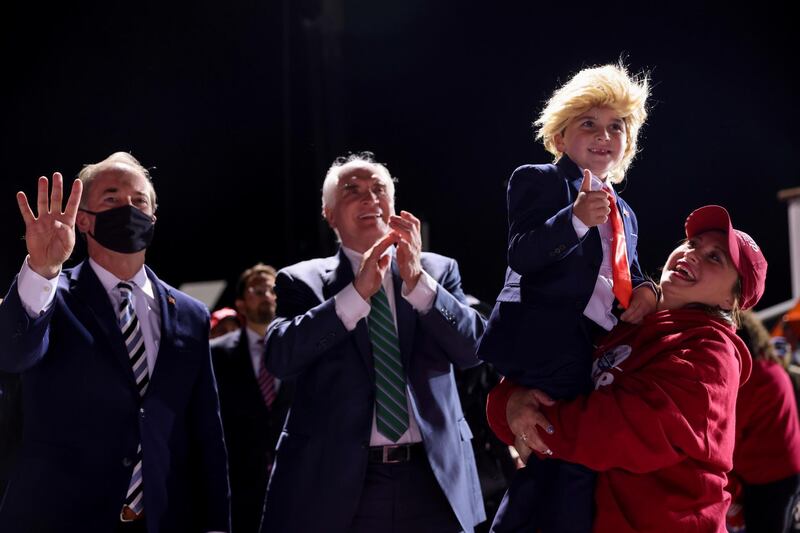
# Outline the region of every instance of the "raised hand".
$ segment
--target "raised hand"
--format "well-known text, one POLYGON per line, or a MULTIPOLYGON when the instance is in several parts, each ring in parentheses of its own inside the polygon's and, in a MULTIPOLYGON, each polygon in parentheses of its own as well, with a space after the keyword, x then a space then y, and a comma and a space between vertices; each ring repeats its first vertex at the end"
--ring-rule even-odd
POLYGON ((591 191, 591 173, 588 169, 584 171, 583 179, 579 193, 573 206, 573 214, 579 218, 586 226, 593 227, 606 222, 610 211, 610 202, 613 201, 609 193, 603 190, 597 191, 591 191))
POLYGON ((71 255, 75 242, 75 221, 82 193, 82 182, 76 179, 73 183, 65 210, 62 212, 63 186, 63 179, 61 174, 57 172, 53 174, 53 182, 48 204, 48 180, 44 175, 38 179, 37 212, 35 216, 24 192, 20 191, 16 196, 19 208, 26 227, 25 238, 29 257, 27 262, 33 271, 48 279, 52 279, 60 272, 61 266, 71 255))
POLYGON ((368 250, 362 255, 362 261, 354 281, 354 287, 359 294, 364 300, 368 300, 380 289, 383 278, 386 271, 389 267, 391 260, 391 255, 383 255, 387 248, 396 242, 397 238, 394 234, 390 232, 385 235, 380 239, 368 250))
POLYGON ((410 292, 414 289, 422 273, 421 260, 421 249, 422 245, 420 229, 421 223, 414 215, 406 211, 401 211, 400 216, 391 215, 389 219, 389 225, 392 231, 397 237, 398 243, 396 256, 400 275, 410 292))

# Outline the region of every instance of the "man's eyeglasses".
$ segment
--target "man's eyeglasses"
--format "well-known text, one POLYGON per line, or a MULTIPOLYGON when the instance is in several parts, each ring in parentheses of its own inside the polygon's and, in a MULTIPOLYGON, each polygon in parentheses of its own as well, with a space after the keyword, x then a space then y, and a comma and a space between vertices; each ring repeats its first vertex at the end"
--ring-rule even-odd
POLYGON ((270 294, 274 294, 274 288, 269 286, 252 286, 247 288, 247 292, 256 296, 266 296, 270 294))

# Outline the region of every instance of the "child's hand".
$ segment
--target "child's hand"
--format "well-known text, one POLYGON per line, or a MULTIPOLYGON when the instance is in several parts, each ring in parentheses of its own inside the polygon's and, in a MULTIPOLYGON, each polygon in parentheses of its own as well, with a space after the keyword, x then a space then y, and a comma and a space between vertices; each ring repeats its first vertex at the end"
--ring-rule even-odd
POLYGON ((573 207, 573 214, 579 218, 586 226, 593 227, 606 222, 610 211, 610 204, 611 200, 609 194, 605 191, 591 191, 591 173, 588 169, 584 171, 584 176, 579 193, 573 207))
POLYGON ((644 284, 636 288, 633 292, 630 304, 627 310, 620 315, 620 319, 628 323, 639 324, 645 316, 656 310, 657 305, 656 296, 648 284, 644 284))

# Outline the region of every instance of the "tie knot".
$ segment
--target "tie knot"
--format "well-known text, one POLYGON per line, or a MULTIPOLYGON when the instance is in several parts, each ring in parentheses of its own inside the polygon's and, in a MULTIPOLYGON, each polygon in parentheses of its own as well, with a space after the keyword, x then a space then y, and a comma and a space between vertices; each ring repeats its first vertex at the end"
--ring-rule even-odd
POLYGON ((126 292, 124 291, 130 292, 132 291, 132 287, 129 283, 125 282, 121 282, 117 284, 117 288, 122 292, 126 292))
POLYGON ((130 299, 132 296, 132 287, 130 283, 125 282, 121 282, 116 286, 121 296, 126 299, 130 299))

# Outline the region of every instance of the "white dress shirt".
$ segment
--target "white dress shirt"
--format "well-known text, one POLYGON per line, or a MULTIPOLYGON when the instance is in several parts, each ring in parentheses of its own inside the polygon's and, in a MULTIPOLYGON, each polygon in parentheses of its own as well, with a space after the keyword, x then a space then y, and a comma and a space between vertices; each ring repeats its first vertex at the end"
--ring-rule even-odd
MULTIPOLYGON (((334 297, 336 313, 348 331, 352 331, 356 326, 359 320, 368 316, 371 308, 370 304, 361 297, 351 282, 334 297)), ((403 296, 419 314, 425 314, 431 310, 435 298, 437 287, 436 281, 423 270, 418 282, 412 291, 408 291, 404 282, 401 292, 403 296)), ((399 439, 396 443, 377 432, 375 409, 373 405, 373 416, 370 440, 370 446, 378 446, 422 442, 422 438, 416 418, 411 403, 411 393, 406 382, 407 409, 409 414, 409 428, 399 439)), ((382 284, 387 296, 395 325, 397 330, 397 320, 394 289, 391 268, 386 271, 382 284)), ((358 271, 363 255, 342 245, 343 250, 350 263, 355 275, 358 271)), ((392 254, 392 248, 385 253, 392 254)))

